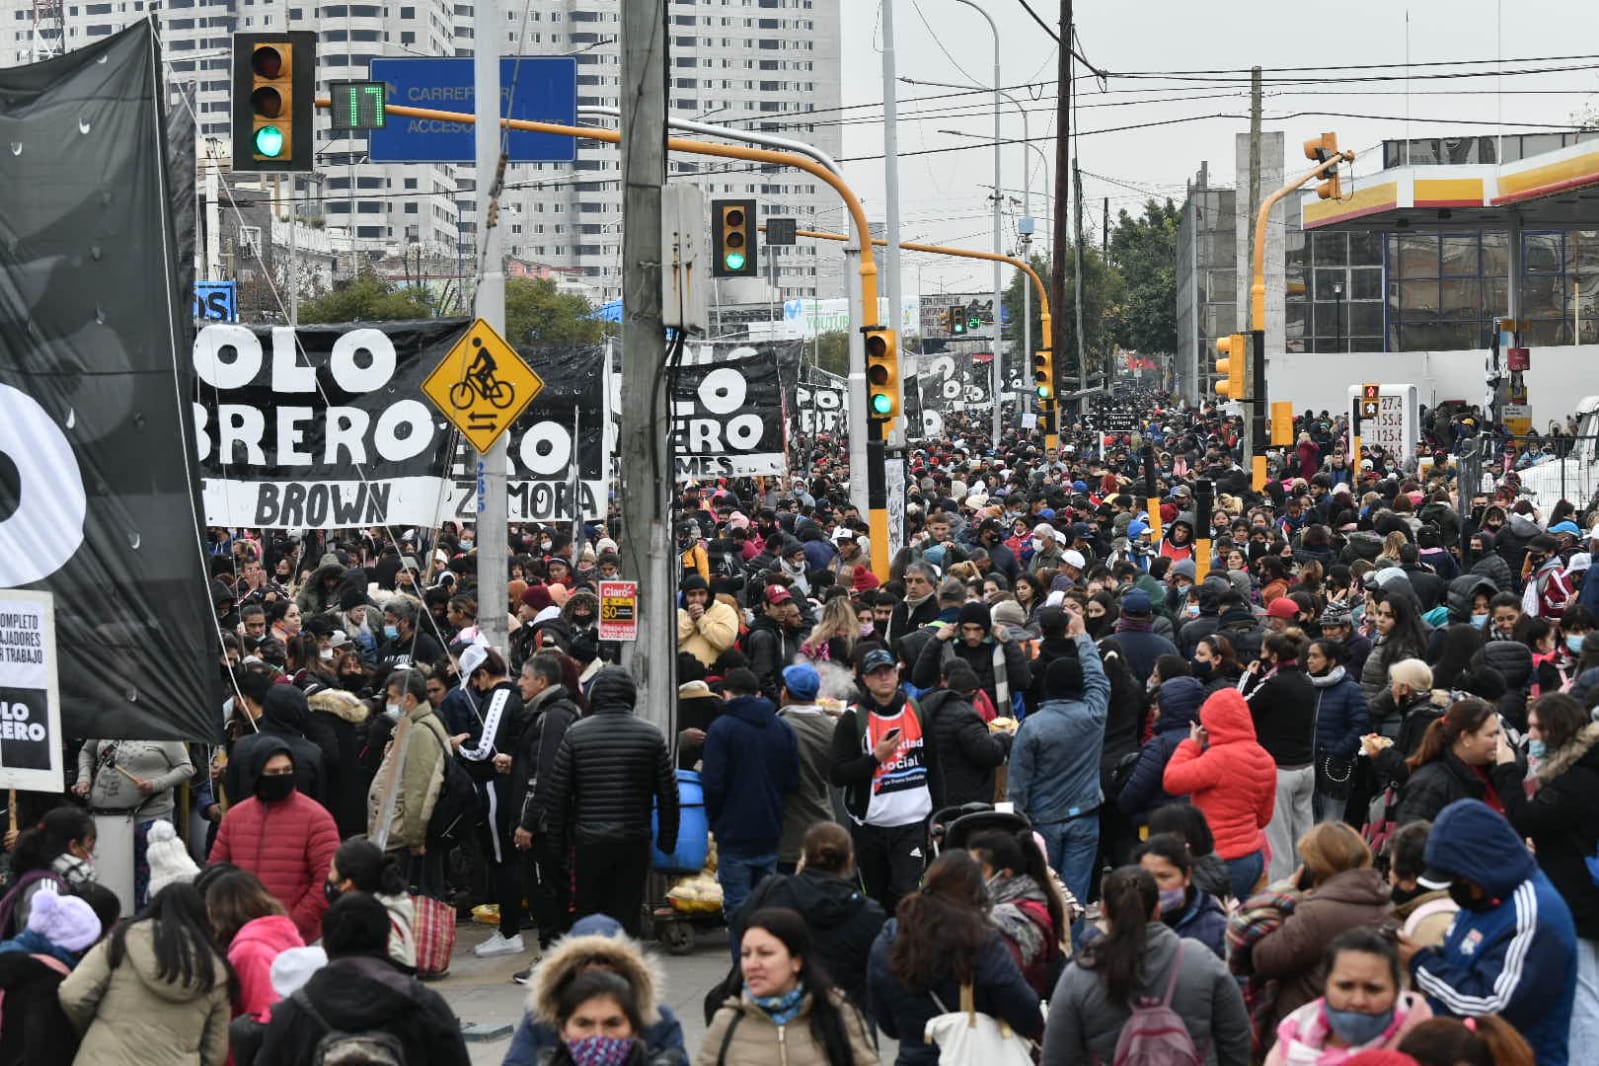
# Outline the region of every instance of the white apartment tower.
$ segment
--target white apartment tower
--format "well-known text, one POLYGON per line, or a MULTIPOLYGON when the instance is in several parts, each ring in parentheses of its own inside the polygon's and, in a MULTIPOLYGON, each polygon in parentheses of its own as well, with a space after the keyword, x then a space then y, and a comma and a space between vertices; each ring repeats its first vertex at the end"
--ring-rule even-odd
MULTIPOLYGON (((14 66, 83 46, 153 12, 161 24, 164 57, 173 92, 194 104, 200 136, 224 154, 229 148, 230 37, 233 32, 316 28, 320 80, 366 77, 369 60, 382 56, 470 56, 474 31, 471 0, 340 0, 0 0, 0 63, 14 66)), ((670 0, 669 115, 811 141, 836 158, 842 148, 840 0, 670 0)), ((318 180, 297 179, 302 214, 396 252, 421 250, 436 259, 457 258, 470 272, 475 241, 473 166, 364 163, 364 139, 335 136, 318 112, 318 180)), ((575 164, 513 164, 502 214, 506 254, 565 273, 607 301, 621 297, 621 193, 619 153, 615 145, 584 141, 575 164)), ((574 55, 578 64, 580 123, 615 123, 581 109, 620 105, 619 0, 526 0, 505 5, 503 55, 574 55)), ((801 227, 843 232, 845 215, 832 189, 797 170, 673 155, 670 175, 702 185, 708 195, 755 198, 763 215, 798 217, 801 227)), ((763 279, 771 268, 780 298, 842 296, 843 255, 839 245, 803 243, 762 259, 763 279)))

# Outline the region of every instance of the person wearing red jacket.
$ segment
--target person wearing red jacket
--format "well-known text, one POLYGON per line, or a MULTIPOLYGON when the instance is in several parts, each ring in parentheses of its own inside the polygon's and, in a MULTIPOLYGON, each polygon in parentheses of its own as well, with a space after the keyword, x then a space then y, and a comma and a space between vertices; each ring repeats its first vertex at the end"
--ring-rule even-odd
POLYGON ((272 736, 252 753, 260 763, 248 768, 255 782, 255 794, 230 808, 223 819, 208 859, 211 864, 227 862, 256 875, 275 899, 282 904, 303 940, 310 943, 321 936, 321 918, 328 904, 322 887, 341 839, 331 815, 319 803, 295 789, 293 757, 287 742, 272 736))
POLYGON ((1276 766, 1273 757, 1258 743, 1248 704, 1238 690, 1226 687, 1212 694, 1199 709, 1199 722, 1191 726, 1190 737, 1179 744, 1164 770, 1162 787, 1170 796, 1191 795, 1193 805, 1204 814, 1215 838, 1215 853, 1228 863, 1234 898, 1248 900, 1264 869, 1264 828, 1271 822, 1276 796, 1276 766))

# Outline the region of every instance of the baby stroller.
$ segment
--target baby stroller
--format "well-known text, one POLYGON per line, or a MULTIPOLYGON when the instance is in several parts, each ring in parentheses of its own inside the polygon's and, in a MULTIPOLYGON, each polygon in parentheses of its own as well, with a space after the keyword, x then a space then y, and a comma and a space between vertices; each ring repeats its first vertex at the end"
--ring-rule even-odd
MULTIPOLYGON (((944 808, 934 813, 929 823, 929 836, 934 857, 949 848, 964 849, 968 841, 981 832, 993 830, 1015 833, 1032 830, 1031 821, 1021 812, 995 810, 993 805, 978 801, 959 806, 944 808)), ((1063 900, 1069 920, 1075 922, 1083 915, 1083 907, 1060 879, 1057 871, 1050 867, 1050 874, 1063 900)))
POLYGON ((1015 833, 1031 829, 1030 819, 1018 812, 1004 812, 996 810, 993 805, 979 801, 939 810, 931 818, 929 830, 933 854, 937 855, 947 848, 965 848, 967 840, 976 834, 991 829, 1015 833))

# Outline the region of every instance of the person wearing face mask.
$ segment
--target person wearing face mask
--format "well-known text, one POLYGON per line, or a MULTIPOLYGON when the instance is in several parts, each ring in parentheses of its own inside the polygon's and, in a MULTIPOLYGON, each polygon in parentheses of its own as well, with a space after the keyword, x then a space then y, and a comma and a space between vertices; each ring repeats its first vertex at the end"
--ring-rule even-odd
POLYGON ((1342 646, 1334 641, 1324 639, 1311 642, 1305 654, 1306 672, 1315 691, 1315 815, 1317 822, 1343 818, 1345 804, 1350 796, 1355 759, 1368 722, 1368 707, 1358 684, 1341 663, 1342 646))
POLYGON ((443 789, 447 768, 444 761, 452 757, 452 740, 427 696, 426 681, 420 671, 406 669, 393 672, 385 683, 385 707, 381 724, 394 728, 402 717, 409 720, 409 738, 404 745, 387 744, 367 794, 367 834, 378 839, 383 828, 385 782, 395 780, 393 808, 388 820, 386 850, 408 864, 408 879, 420 893, 436 897, 443 889, 443 858, 440 843, 429 839, 429 821, 443 789), (403 760, 394 768, 394 759, 403 760))
POLYGON ((1400 924, 1400 933, 1424 948, 1442 946, 1459 907, 1450 897, 1447 883, 1435 883, 1427 880, 1425 850, 1432 827, 1431 822, 1412 822, 1394 832, 1388 844, 1388 880, 1395 906, 1393 919, 1400 924))
POLYGON ((312 942, 321 935, 320 920, 328 905, 322 886, 339 843, 338 828, 325 808, 295 788, 295 759, 286 740, 265 734, 251 752, 250 778, 254 794, 236 802, 224 816, 208 858, 209 863, 229 862, 256 875, 290 916, 302 938, 312 942))
POLYGON ((1461 799, 1447 806, 1436 819, 1426 845, 1427 881, 1449 884, 1450 895, 1461 907, 1442 947, 1426 948, 1401 935, 1399 954, 1410 973, 1412 987, 1425 995, 1434 1013, 1463 1019, 1497 1013, 1518 1029, 1532 1047, 1540 1066, 1558 1066, 1589 1061, 1592 1047, 1569 1050, 1574 1000, 1579 978, 1575 927, 1570 907, 1528 851, 1519 833, 1503 816, 1476 799, 1461 799))
POLYGON ((1132 852, 1131 860, 1154 876, 1159 893, 1161 921, 1180 937, 1199 941, 1211 949, 1218 958, 1225 960, 1226 911, 1215 897, 1199 888, 1193 881, 1193 861, 1185 841, 1175 834, 1161 833, 1152 836, 1132 852))
POLYGON ((1537 864, 1570 907, 1577 931, 1578 985, 1571 1030, 1573 1047, 1599 1047, 1599 890, 1587 865, 1599 845, 1599 825, 1593 814, 1599 807, 1599 723, 1592 723, 1585 707, 1567 694, 1552 693, 1535 700, 1528 713, 1528 753, 1535 765, 1530 797, 1514 750, 1505 742, 1498 749, 1492 775, 1508 820, 1517 833, 1531 840, 1537 864))
POLYGON ((981 865, 990 903, 989 913, 1028 984, 1044 999, 1053 989, 1065 959, 1062 943, 1069 937, 1070 910, 1030 829, 1014 833, 996 829, 977 833, 966 842, 967 849, 981 865))
POLYGON ((409 894, 404 865, 394 853, 385 853, 368 839, 352 839, 344 841, 335 854, 323 887, 330 906, 346 893, 367 892, 384 905, 390 920, 388 959, 407 974, 415 971, 415 906, 409 894))
POLYGON ((1461 798, 1473 798, 1502 813, 1503 800, 1488 769, 1494 762, 1504 735, 1500 717, 1493 705, 1476 698, 1456 701, 1443 716, 1430 723, 1415 753, 1405 761, 1410 773, 1402 788, 1395 821, 1398 826, 1414 821, 1434 820, 1447 805, 1461 798))
POLYGON ((1343 1066, 1361 1052, 1396 1048, 1410 1030, 1433 1016, 1423 996, 1403 989, 1399 957, 1393 944, 1374 929, 1354 928, 1335 937, 1327 953, 1328 976, 1324 995, 1298 1009, 1279 1023, 1276 1042, 1266 1060, 1266 1066, 1343 1066))
POLYGON ((520 931, 522 892, 520 882, 521 859, 512 841, 519 814, 514 772, 517 752, 529 715, 499 651, 475 644, 461 654, 461 673, 479 704, 478 715, 484 725, 476 743, 460 745, 459 756, 476 785, 482 826, 482 852, 491 866, 500 913, 499 933, 473 948, 478 958, 501 954, 520 954, 524 949, 520 931))

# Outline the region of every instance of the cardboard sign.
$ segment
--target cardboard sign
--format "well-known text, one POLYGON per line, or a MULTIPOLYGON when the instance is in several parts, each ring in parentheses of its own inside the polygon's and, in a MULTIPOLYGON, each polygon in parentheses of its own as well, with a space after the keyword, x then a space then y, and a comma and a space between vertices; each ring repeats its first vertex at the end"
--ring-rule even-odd
POLYGON ((0 591, 0 787, 43 792, 58 792, 64 788, 58 679, 54 623, 54 598, 49 592, 9 589, 0 591))
POLYGON ((599 586, 600 614, 599 619, 599 640, 633 641, 638 639, 638 583, 634 581, 600 581, 599 586))

